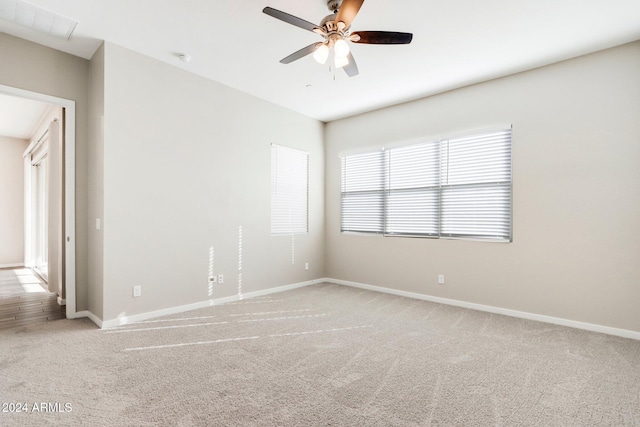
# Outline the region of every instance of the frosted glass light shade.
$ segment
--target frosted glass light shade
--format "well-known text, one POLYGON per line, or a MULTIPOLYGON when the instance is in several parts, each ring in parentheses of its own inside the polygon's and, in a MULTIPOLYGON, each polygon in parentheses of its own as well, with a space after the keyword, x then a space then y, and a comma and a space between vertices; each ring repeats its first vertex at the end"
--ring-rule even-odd
POLYGON ((349 54, 350 50, 348 43, 344 40, 340 39, 335 42, 335 43, 334 47, 336 56, 341 57, 345 57, 349 54))
POLYGON ((323 44, 314 51, 313 57, 318 63, 322 64, 326 63, 327 60, 329 55, 329 47, 325 44, 323 44))

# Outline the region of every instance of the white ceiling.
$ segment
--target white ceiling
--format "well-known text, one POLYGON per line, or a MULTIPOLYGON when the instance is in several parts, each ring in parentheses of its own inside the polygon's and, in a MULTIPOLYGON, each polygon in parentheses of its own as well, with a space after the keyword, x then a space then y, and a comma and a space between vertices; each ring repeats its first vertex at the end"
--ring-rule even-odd
POLYGON ((30 139, 33 135, 36 126, 51 105, 45 103, 7 95, 0 93, 0 136, 24 139, 30 139))
POLYGON ((385 30, 414 33, 413 43, 401 46, 352 45, 352 50, 360 70, 360 76, 349 78, 339 69, 334 80, 327 67, 318 64, 309 56, 288 65, 279 64, 279 60, 293 52, 320 39, 315 34, 287 24, 261 13, 266 5, 316 23, 329 13, 324 0, 134 0, 28 0, 33 4, 73 19, 79 22, 70 41, 39 34, 5 21, 0 21, 0 31, 14 35, 89 59, 103 40, 137 51, 322 121, 329 121, 525 70, 640 39, 640 0, 397 0, 393 1, 367 0, 352 25, 353 30, 385 30), (186 65, 178 60, 177 54, 185 52, 194 58, 186 65))

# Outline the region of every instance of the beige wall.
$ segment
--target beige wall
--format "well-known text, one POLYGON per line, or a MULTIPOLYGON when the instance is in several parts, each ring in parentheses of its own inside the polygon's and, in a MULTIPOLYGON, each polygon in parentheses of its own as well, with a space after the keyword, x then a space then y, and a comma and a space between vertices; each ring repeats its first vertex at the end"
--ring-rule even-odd
POLYGON ((324 177, 323 124, 238 91, 112 44, 105 44, 104 88, 104 320, 234 295, 239 292, 239 227, 242 227, 242 293, 324 277, 324 177), (310 234, 295 237, 295 264, 292 264, 292 246, 291 237, 270 237, 270 143, 278 143, 310 152, 310 234), (214 273, 225 275, 225 283, 215 285, 210 293, 207 280, 210 264, 210 248, 214 248, 214 273), (142 297, 132 298, 133 285, 142 285, 142 297), (304 271, 304 262, 310 262, 310 271, 304 271))
POLYGON ((76 105, 76 251, 76 306, 79 311, 87 309, 87 267, 88 263, 87 232, 87 122, 88 101, 87 96, 88 70, 89 61, 21 39, 0 32, 0 57, 2 61, 0 68, 0 84, 75 101, 76 105))
POLYGON ((328 124, 326 134, 327 273, 329 277, 447 298, 636 331, 640 331, 640 262, 640 78, 640 41, 557 64, 328 124), (394 238, 341 235, 339 231, 340 207, 340 154, 346 151, 489 126, 501 123, 513 123, 513 244, 466 241, 394 238), (437 285, 437 274, 446 275, 446 285, 437 285))
POLYGON ((24 265, 24 172, 23 153, 27 149, 29 141, 21 139, 0 136, 0 267, 7 266, 24 265))
POLYGON ((104 209, 104 99, 104 44, 96 52, 90 61, 89 72, 89 130, 88 163, 88 248, 91 255, 88 259, 88 275, 87 298, 88 310, 102 320, 103 314, 104 296, 103 279, 103 241, 102 224, 104 209), (96 226, 96 220, 100 220, 101 226, 99 231, 96 226))

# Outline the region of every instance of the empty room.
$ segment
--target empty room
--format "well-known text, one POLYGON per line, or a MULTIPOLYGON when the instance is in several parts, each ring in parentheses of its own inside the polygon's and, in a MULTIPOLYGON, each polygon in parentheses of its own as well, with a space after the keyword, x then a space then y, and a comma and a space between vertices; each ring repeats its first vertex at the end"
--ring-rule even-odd
POLYGON ((640 426, 640 29, 640 4, 635 0, 506 1, 328 0, 172 1, 0 0, 0 425, 191 426, 640 426))

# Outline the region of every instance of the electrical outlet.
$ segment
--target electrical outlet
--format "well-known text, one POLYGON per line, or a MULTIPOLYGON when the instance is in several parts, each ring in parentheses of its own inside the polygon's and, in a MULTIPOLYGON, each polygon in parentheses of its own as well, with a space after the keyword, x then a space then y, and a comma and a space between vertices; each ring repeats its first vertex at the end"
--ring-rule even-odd
POLYGON ((307 261, 304 266, 306 272, 307 271, 309 270, 309 264, 307 261))
POLYGON ((140 297, 141 295, 141 286, 139 285, 135 286, 133 286, 133 297, 140 297))
POLYGON ((209 276, 208 281, 213 284, 214 283, 216 283, 216 276, 209 276))
POLYGON ((219 284, 223 284, 224 282, 224 278, 222 274, 219 274, 218 277, 218 282, 219 284))
POLYGON ((441 284, 445 284, 445 276, 441 274, 442 275, 438 275, 438 283, 441 284))

